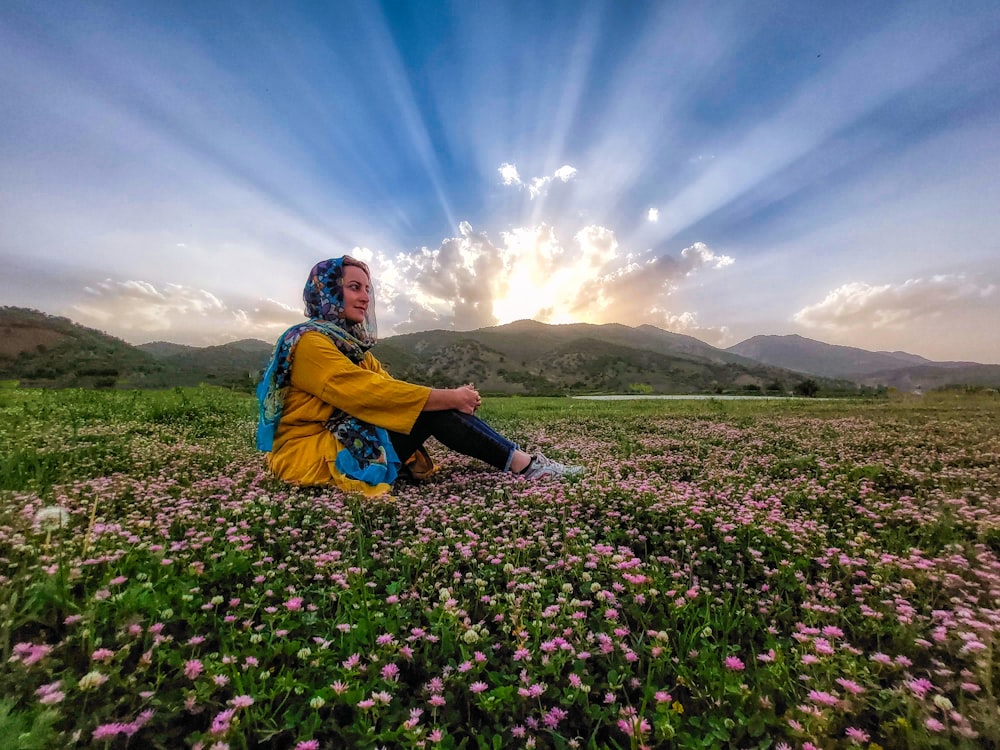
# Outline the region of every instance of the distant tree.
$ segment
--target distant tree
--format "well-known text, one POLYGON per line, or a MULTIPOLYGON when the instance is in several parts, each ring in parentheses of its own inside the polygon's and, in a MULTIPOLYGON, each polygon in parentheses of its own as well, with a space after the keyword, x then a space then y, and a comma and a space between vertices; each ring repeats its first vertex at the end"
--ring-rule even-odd
POLYGON ((784 392, 785 388, 784 383, 780 380, 776 378, 769 383, 766 387, 767 392, 772 393, 779 393, 784 392))
POLYGON ((819 386, 816 381, 810 378, 800 382, 794 386, 793 391, 795 395, 807 397, 815 397, 819 391, 819 386))

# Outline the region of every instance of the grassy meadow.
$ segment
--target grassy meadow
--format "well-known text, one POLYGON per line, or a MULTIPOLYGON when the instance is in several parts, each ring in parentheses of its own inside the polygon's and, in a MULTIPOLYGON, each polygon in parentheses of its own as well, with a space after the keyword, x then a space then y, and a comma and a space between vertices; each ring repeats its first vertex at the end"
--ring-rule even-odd
POLYGON ((431 446, 442 472, 427 484, 399 487, 395 504, 367 504, 334 490, 291 487, 269 477, 252 447, 255 401, 221 389, 197 388, 161 392, 0 390, 0 748, 487 748, 1000 748, 1000 398, 953 395, 882 401, 683 401, 594 402, 558 399, 488 399, 481 415, 524 446, 589 467, 582 480, 528 483, 431 446))

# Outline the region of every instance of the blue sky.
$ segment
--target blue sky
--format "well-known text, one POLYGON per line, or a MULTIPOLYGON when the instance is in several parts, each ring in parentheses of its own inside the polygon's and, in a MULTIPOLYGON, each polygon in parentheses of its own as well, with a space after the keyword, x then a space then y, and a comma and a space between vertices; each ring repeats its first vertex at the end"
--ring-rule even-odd
POLYGON ((520 319, 657 325, 725 347, 756 334, 796 333, 831 343, 917 353, 931 358, 1000 362, 1000 6, 993 2, 691 2, 335 2, 7 2, 0 6, 0 302, 66 316, 136 343, 160 339, 202 345, 249 337, 270 340, 301 317, 301 287, 313 262, 349 252, 370 262, 375 275, 381 335, 432 328, 470 329, 520 319))

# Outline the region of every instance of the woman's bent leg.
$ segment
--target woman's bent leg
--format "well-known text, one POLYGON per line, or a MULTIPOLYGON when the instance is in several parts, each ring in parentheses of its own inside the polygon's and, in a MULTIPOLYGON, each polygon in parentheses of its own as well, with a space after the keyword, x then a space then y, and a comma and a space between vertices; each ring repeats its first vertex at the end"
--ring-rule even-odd
POLYGON ((481 460, 498 469, 506 471, 510 469, 510 462, 518 446, 491 428, 487 423, 475 416, 454 410, 421 412, 409 434, 389 432, 396 453, 404 460, 423 444, 428 437, 434 437, 450 449, 481 460))

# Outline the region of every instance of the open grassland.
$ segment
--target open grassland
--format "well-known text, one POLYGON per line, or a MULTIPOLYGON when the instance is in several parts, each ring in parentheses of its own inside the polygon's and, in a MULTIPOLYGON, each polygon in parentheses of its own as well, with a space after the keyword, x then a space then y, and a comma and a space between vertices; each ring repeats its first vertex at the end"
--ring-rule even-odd
POLYGON ((0 391, 0 748, 398 748, 1000 748, 1000 404, 995 398, 931 397, 893 402, 585 402, 562 399, 489 400, 482 415, 525 446, 589 466, 587 477, 570 483, 528 483, 432 448, 443 472, 428 484, 399 488, 396 505, 367 505, 335 491, 293 488, 269 478, 251 447, 255 403, 245 396, 206 388, 161 393, 0 391))

